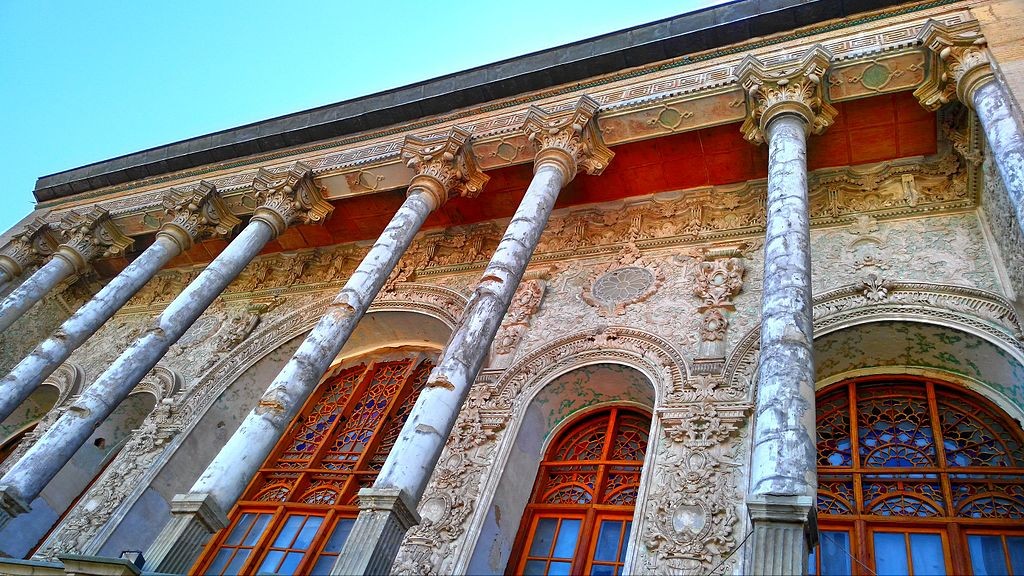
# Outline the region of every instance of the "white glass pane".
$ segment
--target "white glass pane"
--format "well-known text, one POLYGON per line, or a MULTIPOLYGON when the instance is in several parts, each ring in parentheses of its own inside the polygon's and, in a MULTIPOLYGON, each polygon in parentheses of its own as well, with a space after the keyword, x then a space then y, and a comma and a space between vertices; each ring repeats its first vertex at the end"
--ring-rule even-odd
POLYGON ((910 539, 912 563, 914 574, 921 576, 945 576, 945 557, 940 534, 911 534, 910 539))
POLYGON ((909 572, 909 566, 906 551, 906 543, 904 533, 893 533, 875 532, 873 538, 876 568, 876 575, 881 576, 906 576, 909 572))
POLYGON ((1007 566, 1001 537, 993 535, 968 535, 968 542, 973 572, 975 576, 1000 576, 1007 574, 1007 566))

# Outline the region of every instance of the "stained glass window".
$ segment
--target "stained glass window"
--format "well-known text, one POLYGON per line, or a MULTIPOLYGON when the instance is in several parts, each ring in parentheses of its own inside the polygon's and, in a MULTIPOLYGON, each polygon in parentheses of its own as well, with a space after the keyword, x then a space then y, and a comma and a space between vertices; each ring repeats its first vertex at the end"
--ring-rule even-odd
POLYGON ((843 555, 850 559, 848 574, 1024 574, 1013 562, 1024 559, 1024 527, 1024 437, 1020 427, 991 402, 961 387, 928 379, 875 377, 841 383, 820 392, 817 405, 818 475, 818 508, 821 541, 810 566, 812 575, 835 573, 843 555))
POLYGON ((522 520, 516 548, 509 565, 509 573, 547 575, 589 574, 614 576, 622 573, 645 453, 649 437, 650 415, 623 408, 613 408, 586 416, 572 424, 555 438, 540 466, 531 501, 522 520))
POLYGON ((327 574, 333 565, 358 512, 356 497, 359 488, 371 485, 395 441, 434 363, 428 353, 408 351, 381 356, 358 364, 346 363, 328 373, 277 445, 230 515, 231 525, 214 537, 197 566, 203 574, 327 574))

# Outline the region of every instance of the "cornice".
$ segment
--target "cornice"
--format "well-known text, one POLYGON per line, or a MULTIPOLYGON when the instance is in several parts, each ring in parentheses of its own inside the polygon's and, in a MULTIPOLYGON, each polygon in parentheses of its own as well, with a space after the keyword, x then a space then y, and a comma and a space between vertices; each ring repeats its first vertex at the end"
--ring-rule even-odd
POLYGON ((801 30, 789 34, 737 44, 724 49, 689 56, 552 89, 355 136, 214 165, 38 204, 39 209, 52 209, 46 220, 54 223, 69 209, 84 204, 96 204, 108 210, 121 229, 131 236, 155 232, 163 222, 161 199, 171 187, 188 190, 199 185, 200 177, 218 187, 230 212, 241 217, 252 213, 251 185, 258 169, 282 173, 294 161, 303 161, 329 190, 325 199, 332 200, 406 187, 415 173, 400 158, 403 140, 412 134, 427 140, 440 139, 456 124, 471 132, 476 163, 484 171, 533 161, 534 151, 520 130, 532 105, 539 105, 553 115, 570 111, 583 94, 599 103, 598 129, 609 146, 740 121, 748 116, 744 93, 735 76, 742 55, 752 54, 767 66, 778 67, 802 58, 817 45, 831 53, 830 67, 825 79, 826 101, 839 102, 873 95, 917 89, 933 71, 927 66, 927 54, 917 37, 930 19, 951 27, 974 21, 966 8, 956 8, 957 2, 939 0, 801 30))

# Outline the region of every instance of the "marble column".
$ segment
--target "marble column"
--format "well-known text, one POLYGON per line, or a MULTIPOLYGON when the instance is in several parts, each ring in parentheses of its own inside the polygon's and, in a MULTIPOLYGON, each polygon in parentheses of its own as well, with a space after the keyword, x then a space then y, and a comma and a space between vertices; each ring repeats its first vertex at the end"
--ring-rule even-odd
POLYGON ((462 406, 490 350, 492 342, 535 249, 560 191, 581 169, 592 174, 600 173, 614 155, 601 141, 594 119, 598 106, 590 97, 583 97, 571 113, 552 114, 532 107, 523 128, 536 147, 535 173, 524 197, 466 306, 462 316, 372 487, 359 491, 360 513, 331 574, 387 574, 405 533, 417 520, 415 510, 462 406))
POLYGON ((112 222, 106 211, 95 206, 91 211, 84 213, 71 212, 63 218, 60 225, 65 239, 56 250, 50 260, 7 296, 0 305, 0 331, 6 330, 23 314, 61 282, 75 274, 84 272, 93 258, 118 254, 130 245, 132 240, 123 235, 112 222))
POLYGON ((470 132, 454 127, 445 139, 429 141, 414 137, 406 138, 402 153, 408 164, 417 171, 407 191, 407 198, 328 308, 325 314, 268 388, 260 400, 186 495, 176 497, 171 520, 146 553, 147 568, 160 572, 184 572, 190 567, 217 526, 226 523, 226 513, 236 502, 349 338, 430 213, 445 202, 450 195, 476 196, 488 179, 477 167, 469 144, 470 132), (210 520, 220 517, 220 524, 210 520))
POLYGON ((0 290, 4 289, 8 284, 21 276, 27 269, 40 263, 43 259, 52 255, 60 243, 59 237, 49 224, 37 217, 26 225, 23 230, 13 235, 10 241, 0 252, 0 290))
POLYGON ((312 181, 312 172, 302 164, 297 164, 283 174, 260 170, 253 184, 258 205, 248 225, 164 310, 147 330, 113 362, 0 480, 0 526, 9 518, 27 511, 31 502, 53 478, 102 421, 128 396, 133 389, 224 289, 261 250, 267 242, 280 234, 292 223, 319 221, 330 213, 332 206, 323 199, 319 189, 312 181))
POLYGON ((112 316, 171 259, 191 247, 194 241, 216 233, 229 234, 240 221, 225 208, 212 183, 201 182, 193 191, 173 190, 164 200, 170 217, 161 227, 154 242, 128 266, 62 324, 54 334, 40 344, 0 381, 0 422, 8 416, 62 363, 101 326, 112 316))
POLYGON ((821 83, 830 61, 829 53, 816 47, 794 69, 768 70, 755 58, 749 56, 742 61, 737 73, 748 94, 749 115, 742 129, 749 140, 768 143, 769 155, 760 349, 750 478, 747 507, 754 530, 747 552, 747 573, 768 574, 797 574, 806 572, 808 553, 816 541, 814 502, 817 487, 816 470, 815 409, 810 238, 806 157, 807 135, 812 132, 819 133, 832 123, 836 111, 823 99, 821 83))
POLYGON ((930 52, 932 76, 915 94, 926 108, 937 109, 955 97, 976 112, 982 126, 989 149, 1007 191, 1020 230, 1024 235, 1024 132, 1011 113, 1011 99, 1004 85, 997 80, 990 55, 976 22, 948 26, 936 21, 929 21, 919 34, 919 39, 930 52))

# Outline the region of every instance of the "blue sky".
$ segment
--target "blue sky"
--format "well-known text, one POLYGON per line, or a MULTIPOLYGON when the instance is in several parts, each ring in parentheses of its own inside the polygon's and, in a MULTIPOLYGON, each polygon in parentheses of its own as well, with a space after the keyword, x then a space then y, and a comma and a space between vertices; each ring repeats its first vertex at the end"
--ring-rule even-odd
POLYGON ((650 0, 627 2, 608 0, 519 0, 512 2, 325 2, 214 1, 0 0, 0 175, 0 232, 7 229, 32 210, 32 189, 39 176, 195 136, 379 91, 717 4, 722 0, 650 0))

